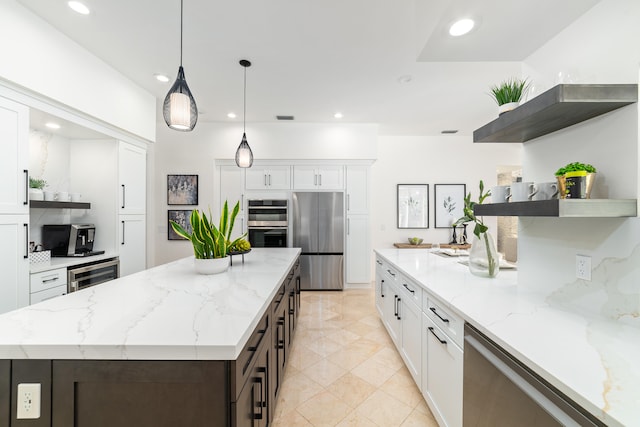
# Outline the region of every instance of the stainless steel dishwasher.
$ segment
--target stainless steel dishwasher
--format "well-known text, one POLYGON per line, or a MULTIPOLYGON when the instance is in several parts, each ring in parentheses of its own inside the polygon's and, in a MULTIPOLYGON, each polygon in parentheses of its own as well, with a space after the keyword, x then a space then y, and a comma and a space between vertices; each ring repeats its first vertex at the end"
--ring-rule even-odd
POLYGON ((73 266, 68 268, 67 273, 68 293, 74 292, 118 278, 120 276, 119 259, 118 257, 73 266))
POLYGON ((473 327, 466 323, 464 334, 463 426, 486 427, 516 426, 521 427, 538 426, 542 427, 563 426, 606 426, 604 424, 524 365, 473 327))

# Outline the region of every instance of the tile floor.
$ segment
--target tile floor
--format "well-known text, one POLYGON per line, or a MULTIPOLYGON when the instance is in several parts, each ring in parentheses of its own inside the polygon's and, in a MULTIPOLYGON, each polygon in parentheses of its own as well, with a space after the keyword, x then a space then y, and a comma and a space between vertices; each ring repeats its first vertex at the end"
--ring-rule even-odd
POLYGON ((377 315, 374 303, 374 290, 358 290, 303 292, 301 299, 301 313, 282 388, 276 405, 273 425, 277 427, 308 426, 378 426, 382 427, 403 426, 438 427, 436 422, 377 315))

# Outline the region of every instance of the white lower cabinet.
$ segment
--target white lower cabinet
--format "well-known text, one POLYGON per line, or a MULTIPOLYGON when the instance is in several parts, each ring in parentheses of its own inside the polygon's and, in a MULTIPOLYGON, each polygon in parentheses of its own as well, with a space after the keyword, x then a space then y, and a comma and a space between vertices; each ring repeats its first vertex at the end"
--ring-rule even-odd
POLYGON ((369 215, 347 215, 346 234, 346 283, 370 283, 371 279, 371 251, 370 246, 369 215))
POLYGON ((0 215, 0 269, 2 276, 0 283, 0 314, 25 306, 29 304, 29 272, 28 245, 29 215, 0 215))
POLYGON ((384 279, 382 295, 383 319, 382 319, 392 339, 397 346, 399 346, 399 341, 401 336, 400 319, 398 319, 399 295, 398 291, 394 283, 393 283, 388 279, 384 279))
POLYGON ((59 268, 57 269, 30 274, 30 304, 33 304, 67 294, 67 268, 59 268))
POLYGON ((463 400, 463 351, 452 339, 433 323, 429 316, 423 315, 422 342, 422 393, 440 426, 457 427, 462 426, 463 400))
POLYGON ((39 292, 31 293, 30 296, 30 304, 34 304, 51 299, 68 294, 67 293, 67 285, 61 285, 63 286, 58 286, 45 290, 39 292))
POLYGON ((124 276, 144 270, 146 266, 145 244, 146 245, 145 215, 120 215, 118 254, 120 262, 120 276, 124 276))
POLYGON ((422 340, 421 328, 422 322, 421 318, 422 314, 420 309, 407 297, 402 295, 399 317, 401 318, 401 355, 409 371, 419 388, 421 387, 422 355, 422 348, 421 344, 422 340))
POLYGON ((384 263, 378 257, 376 260, 376 269, 375 292, 375 305, 379 315, 382 319, 384 317, 383 314, 384 307, 383 306, 385 296, 384 295, 385 288, 384 269, 384 263))

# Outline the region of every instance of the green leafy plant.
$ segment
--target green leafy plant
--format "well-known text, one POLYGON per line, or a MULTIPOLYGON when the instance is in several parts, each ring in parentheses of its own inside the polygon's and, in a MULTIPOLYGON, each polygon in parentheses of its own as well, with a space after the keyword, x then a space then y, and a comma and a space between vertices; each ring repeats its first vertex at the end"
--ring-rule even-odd
POLYGON ((475 225, 473 232, 478 239, 484 243, 486 251, 489 276, 494 278, 498 264, 498 260, 494 258, 490 250, 489 238, 487 234, 488 228, 483 222, 482 218, 477 217, 474 212, 474 206, 477 204, 482 204, 491 194, 490 190, 484 191, 484 184, 482 180, 479 181, 479 193, 478 202, 471 201, 471 191, 464 197, 464 206, 463 210, 464 216, 460 218, 455 222, 455 226, 461 225, 472 221, 475 225))
POLYGON ((529 84, 526 79, 522 80, 514 78, 505 81, 500 84, 490 87, 491 95, 499 106, 513 102, 519 102, 522 96, 529 88, 529 84))
POLYGON ((570 163, 560 168, 555 172, 555 176, 562 176, 569 172, 581 171, 585 171, 588 173, 596 173, 596 168, 590 164, 586 164, 578 162, 573 162, 575 163, 570 163))
POLYGON ((30 188, 39 189, 44 189, 44 188, 47 184, 47 183, 44 179, 40 179, 34 178, 30 176, 29 179, 29 186, 30 188))
POLYGON ((196 259, 206 259, 223 258, 228 255, 230 248, 235 247, 246 235, 246 233, 233 241, 230 241, 235 219, 239 211, 239 202, 237 202, 230 214, 229 212, 227 200, 224 204, 221 213, 219 225, 217 228, 212 220, 211 211, 208 218, 205 213, 197 210, 193 210, 190 217, 190 223, 193 231, 190 235, 181 225, 174 221, 170 221, 173 230, 179 235, 191 241, 196 259))

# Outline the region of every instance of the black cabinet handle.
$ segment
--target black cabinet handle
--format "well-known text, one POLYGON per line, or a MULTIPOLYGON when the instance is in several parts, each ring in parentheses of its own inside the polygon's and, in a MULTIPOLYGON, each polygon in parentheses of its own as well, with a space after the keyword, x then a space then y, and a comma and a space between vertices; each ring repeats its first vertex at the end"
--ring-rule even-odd
POLYGON ((380 290, 381 297, 383 298, 385 297, 383 287, 384 283, 384 279, 381 279, 380 290))
POLYGON ((122 189, 122 204, 121 208, 124 209, 125 207, 125 185, 123 184, 121 185, 122 189))
POLYGON ((395 278, 395 272, 394 274, 391 270, 387 269, 387 272, 392 276, 395 278))
POLYGON ((404 286, 404 287, 413 294, 415 294, 415 291, 413 289, 409 288, 407 284, 406 283, 402 285, 404 286))
POLYGON ((441 344, 447 344, 447 342, 446 340, 442 340, 435 332, 433 327, 428 327, 428 329, 441 344))
POLYGON ((435 307, 430 307, 429 309, 440 319, 444 322, 447 323, 449 323, 449 319, 445 318, 444 318, 438 314, 435 307))
POLYGON ((382 262, 380 260, 376 260, 376 262, 378 265, 382 265, 382 262))
POLYGON ((29 257, 29 238, 28 231, 29 233, 28 227, 30 226, 26 223, 24 223, 23 226, 24 226, 25 234, 25 254, 23 258, 26 259, 29 257))
POLYGON ((124 245, 125 243, 125 221, 121 221, 122 227, 122 238, 121 245, 124 245))
MULTIPOLYGON (((254 377, 254 387, 257 385, 259 389, 259 398, 256 403, 254 399, 254 412, 256 407, 260 408, 258 413, 254 413, 254 419, 259 420, 263 419, 263 396, 264 398, 263 391, 263 384, 262 377, 254 377)), ((253 396, 255 400, 255 387, 253 392, 253 396)))
POLYGON ((23 204, 26 205, 28 205, 29 201, 29 174, 27 169, 23 170, 23 171, 25 175, 25 199, 23 204))
POLYGON ((398 306, 396 310, 397 312, 397 319, 400 320, 401 320, 401 318, 399 310, 400 307, 399 304, 401 302, 401 298, 398 297, 396 303, 397 307, 398 306))
POLYGON ((398 299, 397 295, 394 295, 394 316, 398 317, 396 316, 398 315, 397 308, 397 297, 398 299))

